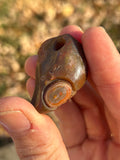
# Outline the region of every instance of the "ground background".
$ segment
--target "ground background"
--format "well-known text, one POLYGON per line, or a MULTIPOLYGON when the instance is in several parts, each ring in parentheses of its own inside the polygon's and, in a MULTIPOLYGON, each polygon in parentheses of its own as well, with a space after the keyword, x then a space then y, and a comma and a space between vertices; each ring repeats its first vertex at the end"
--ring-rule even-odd
MULTIPOLYGON (((0 97, 7 96, 18 96, 23 97, 28 100, 31 99, 26 91, 25 84, 28 77, 27 76, 24 71, 24 63, 27 57, 31 55, 37 54, 38 49, 41 43, 45 40, 53 36, 57 36, 62 28, 67 25, 72 24, 78 25, 84 30, 90 27, 100 25, 104 27, 113 40, 115 44, 120 52, 120 0, 8 0, 0 0, 0 97)), ((0 126, 0 160, 18 160, 17 156, 15 152, 14 146, 11 142, 11 140, 4 130, 0 126)))

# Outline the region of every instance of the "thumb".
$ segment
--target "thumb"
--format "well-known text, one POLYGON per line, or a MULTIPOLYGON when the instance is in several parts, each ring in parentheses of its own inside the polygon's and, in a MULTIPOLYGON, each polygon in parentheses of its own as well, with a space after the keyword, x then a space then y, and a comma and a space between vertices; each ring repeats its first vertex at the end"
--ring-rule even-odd
POLYGON ((38 160, 52 160, 56 159, 63 160, 69 160, 66 149, 63 142, 59 132, 57 128, 50 118, 46 115, 39 114, 30 103, 25 100, 21 98, 15 97, 6 97, 8 98, 4 98, 0 99, 0 122, 8 132, 11 136, 15 144, 17 152, 21 160, 28 160, 26 159, 33 160, 31 159, 38 160))

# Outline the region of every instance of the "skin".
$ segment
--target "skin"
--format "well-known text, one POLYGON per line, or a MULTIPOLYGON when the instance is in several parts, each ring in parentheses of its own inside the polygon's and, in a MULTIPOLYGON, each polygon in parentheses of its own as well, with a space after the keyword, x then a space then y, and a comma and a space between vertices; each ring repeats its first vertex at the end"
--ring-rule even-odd
MULTIPOLYGON (((88 75, 88 80, 84 86, 78 92, 73 98, 73 99, 60 107, 55 112, 58 117, 60 121, 60 132, 56 126, 53 122, 48 116, 43 114, 39 114, 30 103, 25 100, 18 97, 9 97, 0 99, 0 122, 5 128, 9 133, 13 139, 16 147, 17 152, 21 160, 115 160, 120 160, 120 56, 112 41, 108 35, 103 28, 99 27, 94 27, 89 29, 83 33, 79 27, 71 25, 66 27, 62 30, 61 34, 68 33, 82 43, 85 53, 86 58, 88 63, 89 70, 88 75)), ((26 62, 25 67, 26 72, 30 77, 27 83, 27 90, 32 97, 35 85, 35 72, 36 66, 37 56, 33 56, 28 58, 26 62)))

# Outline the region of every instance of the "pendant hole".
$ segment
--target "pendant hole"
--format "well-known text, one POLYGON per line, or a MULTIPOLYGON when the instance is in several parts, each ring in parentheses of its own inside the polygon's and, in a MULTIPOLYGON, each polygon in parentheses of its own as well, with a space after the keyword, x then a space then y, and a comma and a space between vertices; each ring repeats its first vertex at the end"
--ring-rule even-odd
POLYGON ((54 46, 54 50, 57 51, 62 48, 65 44, 65 40, 63 39, 61 39, 57 41, 56 42, 54 46))

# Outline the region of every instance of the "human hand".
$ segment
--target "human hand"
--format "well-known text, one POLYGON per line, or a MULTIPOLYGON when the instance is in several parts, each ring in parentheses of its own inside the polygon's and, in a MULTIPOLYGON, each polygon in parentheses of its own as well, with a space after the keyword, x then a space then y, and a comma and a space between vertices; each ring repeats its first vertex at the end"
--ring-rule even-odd
MULTIPOLYGON (((88 81, 86 83, 71 100, 57 109, 55 112, 58 117, 60 121, 60 128, 61 136, 57 128, 50 118, 46 115, 38 113, 31 104, 23 99, 16 97, 2 98, 0 101, 0 122, 7 130, 13 139, 19 156, 21 160, 52 160, 56 159, 61 160, 69 160, 67 159, 76 160, 90 160, 88 159, 97 160, 113 160, 111 159, 119 160, 120 158, 120 111, 120 56, 113 43, 103 28, 97 27, 91 28, 84 32, 83 34, 79 27, 73 26, 67 26, 62 30, 61 34, 68 33, 70 34, 79 41, 82 42, 89 69, 88 81)), ((35 72, 36 66, 37 56, 31 56, 27 61, 25 67, 27 73, 30 77, 27 83, 27 89, 32 97, 35 85, 35 72)))

